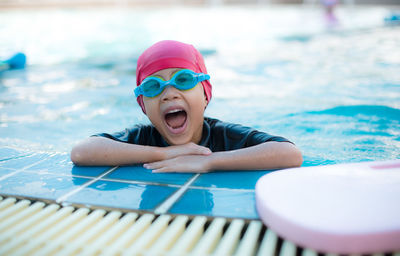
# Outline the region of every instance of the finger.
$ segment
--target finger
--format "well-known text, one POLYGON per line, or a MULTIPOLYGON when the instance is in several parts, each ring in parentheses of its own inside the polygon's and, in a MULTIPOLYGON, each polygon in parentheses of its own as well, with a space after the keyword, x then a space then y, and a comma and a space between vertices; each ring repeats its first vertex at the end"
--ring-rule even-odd
POLYGON ((144 168, 149 169, 157 169, 163 167, 164 161, 158 161, 160 162, 147 163, 143 165, 144 168))
POLYGON ((212 152, 209 148, 205 147, 202 147, 200 153, 200 154, 204 155, 208 155, 212 154, 212 152))
POLYGON ((169 166, 162 166, 164 167, 154 169, 153 168, 152 173, 170 173, 185 172, 183 171, 182 171, 176 168, 169 166))
POLYGON ((208 148, 203 146, 196 145, 194 149, 194 150, 193 154, 208 155, 209 155, 213 152, 208 148))
POLYGON ((191 173, 194 171, 182 170, 166 167, 163 167, 158 169, 154 169, 153 168, 152 173, 191 173))
POLYGON ((185 168, 181 166, 177 166, 175 165, 173 166, 169 165, 165 165, 158 168, 154 168, 152 171, 152 173, 182 173, 193 172, 189 169, 185 168))

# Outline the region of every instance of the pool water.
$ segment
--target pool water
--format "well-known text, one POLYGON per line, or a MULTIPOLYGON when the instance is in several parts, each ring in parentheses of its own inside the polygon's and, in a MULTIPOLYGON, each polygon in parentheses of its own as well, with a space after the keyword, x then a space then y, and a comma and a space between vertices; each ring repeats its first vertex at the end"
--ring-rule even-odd
POLYGON ((400 26, 385 26, 384 17, 392 10, 378 6, 360 7, 341 7, 337 9, 338 24, 328 26, 319 7, 264 5, 260 6, 196 7, 154 7, 78 9, 1 10, 0 40, 0 56, 4 58, 13 52, 22 51, 28 56, 28 67, 23 70, 4 71, 0 75, 0 145, 35 151, 68 152, 77 141, 96 133, 118 131, 135 124, 149 122, 134 99, 136 60, 141 52, 157 40, 174 39, 193 44, 203 53, 213 86, 213 98, 206 111, 206 115, 226 121, 239 123, 291 139, 302 151, 305 159, 304 166, 392 159, 400 158, 400 26))

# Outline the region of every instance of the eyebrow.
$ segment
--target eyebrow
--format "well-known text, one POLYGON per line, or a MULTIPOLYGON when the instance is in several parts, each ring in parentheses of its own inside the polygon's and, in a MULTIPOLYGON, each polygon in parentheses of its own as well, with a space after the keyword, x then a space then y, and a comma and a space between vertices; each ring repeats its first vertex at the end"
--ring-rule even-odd
MULTIPOLYGON (((183 69, 181 68, 174 68, 176 69, 172 70, 171 71, 169 74, 170 77, 175 73, 183 69)), ((163 76, 159 75, 151 75, 148 77, 157 77, 163 79, 161 80, 166 80, 163 76)))
POLYGON ((169 75, 171 76, 175 73, 181 70, 181 68, 175 68, 175 70, 172 70, 169 75))
POLYGON ((165 78, 160 75, 151 75, 147 77, 156 77, 161 79, 165 81, 165 78))

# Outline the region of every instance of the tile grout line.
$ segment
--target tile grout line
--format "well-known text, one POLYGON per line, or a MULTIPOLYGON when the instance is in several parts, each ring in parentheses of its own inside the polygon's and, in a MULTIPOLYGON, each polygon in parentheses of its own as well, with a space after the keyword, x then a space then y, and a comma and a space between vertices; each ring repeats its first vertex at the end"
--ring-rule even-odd
POLYGON ((0 162, 7 161, 15 159, 23 158, 29 156, 34 155, 31 153, 28 154, 15 156, 13 157, 4 158, 0 159, 0 162))
MULTIPOLYGON (((113 178, 101 178, 102 181, 106 181, 118 183, 122 183, 138 185, 145 185, 162 186, 178 188, 179 188, 183 185, 176 184, 162 183, 157 183, 148 181, 128 180, 113 178)), ((60 173, 56 174, 51 172, 46 169, 47 170, 38 170, 40 171, 34 170, 24 170, 24 172, 34 173, 36 174, 38 173, 43 174, 41 173, 57 176, 82 178, 85 179, 89 179, 91 180, 95 178, 95 176, 90 176, 71 174, 71 175, 60 173)))
POLYGON ((175 192, 160 205, 154 210, 154 213, 157 214, 163 214, 167 212, 172 206, 188 189, 191 184, 200 176, 200 173, 198 173, 195 175, 186 183, 179 189, 175 192))
POLYGON ((71 196, 77 193, 83 189, 98 181, 105 176, 117 169, 120 166, 115 166, 94 179, 91 180, 85 183, 79 187, 56 199, 56 203, 61 203, 67 199, 71 196))
MULTIPOLYGON (((176 188, 180 188, 185 184, 158 183, 144 180, 144 181, 124 179, 112 178, 103 178, 100 180, 105 181, 137 185, 143 185, 162 186, 176 188)), ((226 191, 247 192, 255 192, 255 189, 243 188, 216 187, 196 186, 190 186, 190 189, 198 189, 209 190, 211 189, 219 191, 226 191)), ((43 171, 39 170, 40 171, 32 170, 23 170, 24 172, 35 173, 43 173, 52 175, 56 175, 66 177, 72 177, 88 179, 94 179, 94 176, 76 175, 61 174, 63 173, 56 174, 45 170, 43 171)))
MULTIPOLYGON (((0 177, 0 181, 1 181, 12 176, 21 172, 42 162, 48 159, 45 159, 47 158, 43 159, 42 159, 27 166, 26 166, 19 170, 17 170, 14 172, 4 175, 0 177)), ((31 154, 33 155, 29 155, 29 156, 33 156, 36 154, 31 154)), ((49 155, 51 157, 55 155, 49 155)))

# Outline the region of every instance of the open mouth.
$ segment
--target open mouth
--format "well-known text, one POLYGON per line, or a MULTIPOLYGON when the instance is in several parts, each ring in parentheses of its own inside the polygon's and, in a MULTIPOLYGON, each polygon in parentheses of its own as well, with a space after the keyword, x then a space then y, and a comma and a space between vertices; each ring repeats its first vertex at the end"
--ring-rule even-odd
POLYGON ((164 117, 167 125, 173 133, 178 133, 182 131, 185 127, 187 119, 187 114, 185 110, 181 109, 176 109, 167 112, 164 117))

